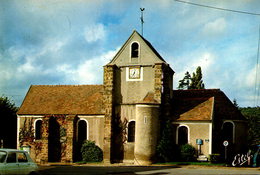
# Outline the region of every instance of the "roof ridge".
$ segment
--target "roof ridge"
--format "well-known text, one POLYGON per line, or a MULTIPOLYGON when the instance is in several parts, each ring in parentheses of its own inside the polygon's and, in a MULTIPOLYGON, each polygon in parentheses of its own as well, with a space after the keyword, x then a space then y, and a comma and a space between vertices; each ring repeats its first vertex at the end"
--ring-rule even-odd
POLYGON ((48 87, 59 86, 76 86, 74 87, 81 86, 103 86, 103 84, 92 84, 86 85, 88 84, 76 85, 66 85, 62 84, 64 85, 30 85, 33 86, 40 86, 44 87, 44 86, 48 87))
POLYGON ((221 89, 217 88, 214 88, 210 89, 186 89, 182 90, 184 89, 178 89, 172 91, 221 91, 221 89))

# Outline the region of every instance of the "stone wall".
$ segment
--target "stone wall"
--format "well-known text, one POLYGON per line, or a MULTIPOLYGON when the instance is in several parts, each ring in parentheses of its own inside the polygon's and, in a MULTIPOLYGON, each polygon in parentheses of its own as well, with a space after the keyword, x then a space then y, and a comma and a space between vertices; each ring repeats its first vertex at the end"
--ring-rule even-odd
POLYGON ((110 163, 112 159, 111 155, 112 145, 112 138, 111 140, 112 134, 112 119, 114 111, 113 103, 114 84, 115 68, 115 66, 113 65, 106 65, 108 66, 104 66, 104 87, 103 102, 105 110, 104 129, 104 147, 103 152, 104 158, 104 162, 109 163, 110 163))

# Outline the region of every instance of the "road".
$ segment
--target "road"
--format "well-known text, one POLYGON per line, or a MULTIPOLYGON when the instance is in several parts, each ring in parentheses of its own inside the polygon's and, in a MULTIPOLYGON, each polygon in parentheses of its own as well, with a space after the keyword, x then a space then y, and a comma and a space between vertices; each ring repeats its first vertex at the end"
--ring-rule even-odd
POLYGON ((59 166, 40 166, 40 174, 43 175, 122 175, 138 175, 136 174, 145 175, 250 175, 260 175, 260 168, 245 168, 223 167, 212 167, 190 166, 179 166, 181 167, 175 166, 88 166, 69 166, 71 165, 63 166, 59 166))

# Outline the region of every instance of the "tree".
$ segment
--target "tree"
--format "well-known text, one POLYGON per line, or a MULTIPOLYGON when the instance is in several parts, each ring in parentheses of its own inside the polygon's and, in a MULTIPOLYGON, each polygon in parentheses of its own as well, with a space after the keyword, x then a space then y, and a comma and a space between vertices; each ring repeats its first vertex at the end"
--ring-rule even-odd
POLYGON ((157 157, 158 158, 160 162, 169 162, 174 160, 174 158, 178 157, 177 152, 178 152, 177 147, 174 142, 173 139, 173 129, 171 121, 168 120, 167 122, 163 123, 162 136, 159 141, 156 149, 157 157))
POLYGON ((260 144, 260 107, 256 107, 252 108, 253 107, 248 107, 246 108, 238 108, 240 109, 242 114, 248 119, 249 133, 248 143, 250 147, 254 149, 255 148, 260 144))
POLYGON ((192 78, 189 72, 188 71, 186 72, 184 77, 183 79, 179 81, 179 84, 178 89, 186 90, 189 89, 205 89, 205 86, 202 79, 202 71, 200 66, 198 66, 195 73, 193 71, 192 78))
POLYGON ((202 73, 201 68, 199 65, 196 70, 196 73, 193 73, 191 80, 190 89, 205 89, 205 88, 202 78, 202 73))
POLYGON ((0 96, 0 121, 1 119, 0 126, 0 139, 3 145, 0 145, 1 146, 9 148, 16 148, 16 144, 17 126, 16 113, 18 108, 14 106, 16 105, 10 101, 7 97, 2 96, 1 98, 0 96))
POLYGON ((236 99, 235 100, 234 98, 233 103, 236 108, 239 108, 239 106, 236 99))
POLYGON ((179 85, 178 89, 189 89, 191 78, 191 76, 189 72, 187 71, 185 74, 184 78, 183 79, 179 81, 179 85))

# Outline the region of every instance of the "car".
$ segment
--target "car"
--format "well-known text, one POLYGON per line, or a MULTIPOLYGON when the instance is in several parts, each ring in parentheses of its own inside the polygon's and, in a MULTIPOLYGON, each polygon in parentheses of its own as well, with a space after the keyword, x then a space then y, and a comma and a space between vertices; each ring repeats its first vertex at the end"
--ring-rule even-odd
POLYGON ((34 175, 38 174, 37 172, 38 168, 37 164, 33 162, 27 151, 12 149, 0 149, 0 175, 10 175, 8 174, 17 175, 34 175))

